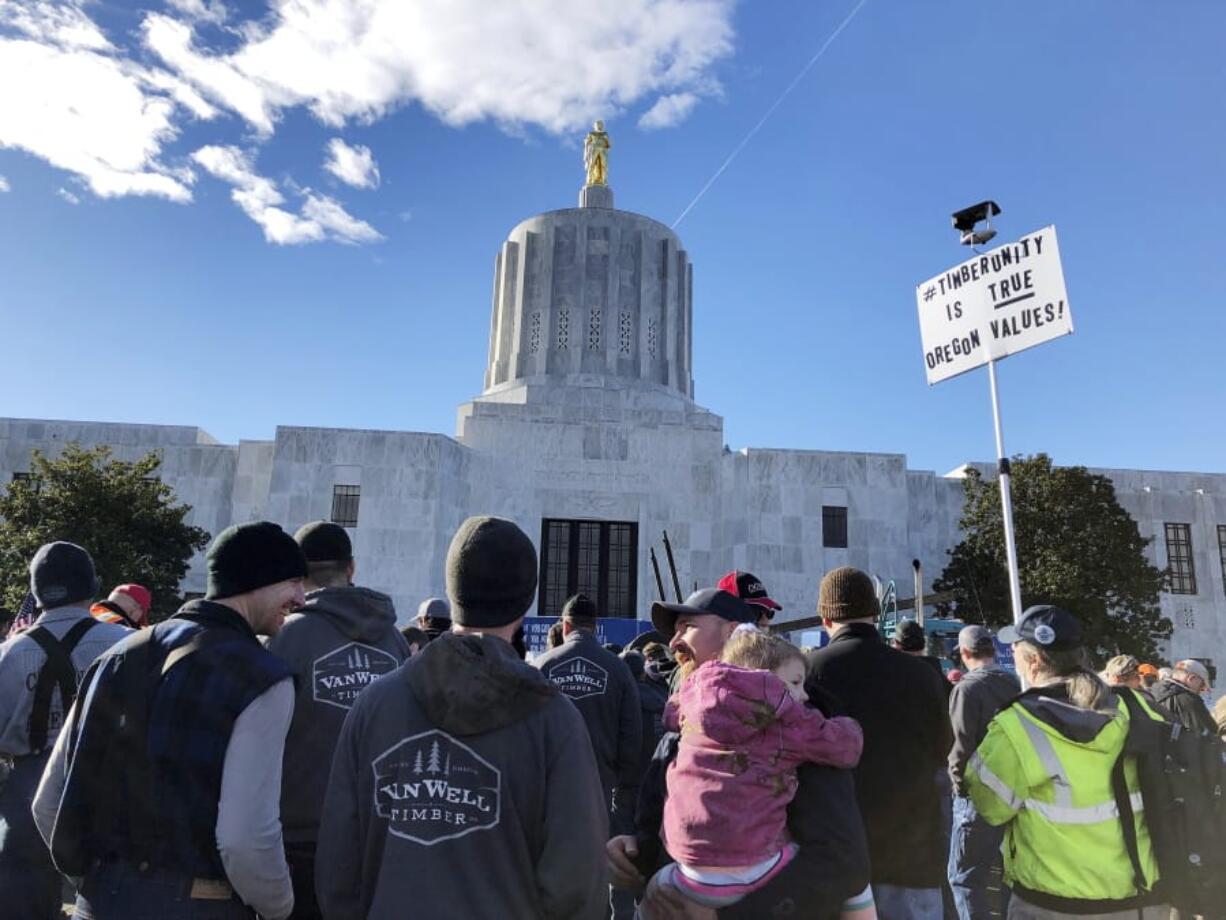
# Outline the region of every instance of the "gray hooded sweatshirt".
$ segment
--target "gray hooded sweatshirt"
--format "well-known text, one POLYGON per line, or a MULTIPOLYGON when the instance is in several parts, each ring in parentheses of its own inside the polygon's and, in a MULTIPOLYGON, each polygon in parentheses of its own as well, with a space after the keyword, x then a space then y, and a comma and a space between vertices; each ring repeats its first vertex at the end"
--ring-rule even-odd
POLYGON ((477 920, 596 920, 608 915, 605 863, 606 818, 599 775, 584 723, 572 703, 536 670, 520 661, 509 644, 493 636, 444 634, 395 672, 377 681, 356 701, 342 729, 326 797, 316 861, 316 888, 323 914, 331 920, 399 920, 405 916, 477 920))
POLYGON ((408 656, 408 647, 397 628, 393 603, 387 595, 362 587, 323 588, 308 595, 304 609, 289 617, 267 648, 291 665, 295 673, 296 695, 293 718, 286 741, 282 778, 281 815, 286 843, 313 843, 318 837, 319 818, 335 747, 345 717, 360 692, 377 678, 396 669, 408 656))
POLYGON ((961 681, 954 685, 949 700, 951 722, 954 734, 954 742, 948 757, 948 772, 954 789, 960 797, 968 795, 964 778, 965 767, 986 735, 988 726, 997 713, 1016 698, 1021 692, 1019 681, 1015 675, 994 662, 977 669, 966 672, 961 681))

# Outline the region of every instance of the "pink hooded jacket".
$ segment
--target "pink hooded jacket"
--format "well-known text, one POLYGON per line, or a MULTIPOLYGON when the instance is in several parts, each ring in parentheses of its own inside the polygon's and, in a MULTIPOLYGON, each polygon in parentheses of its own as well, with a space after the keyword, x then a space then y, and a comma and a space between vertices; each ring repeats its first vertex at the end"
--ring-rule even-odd
POLYGON ((786 810, 797 788, 796 768, 805 761, 847 768, 857 765, 864 743, 861 728, 854 719, 843 717, 829 719, 793 699, 782 681, 769 671, 745 669, 713 660, 698 668, 667 703, 664 719, 667 729, 681 732, 678 755, 668 770, 663 826, 666 849, 675 860, 693 866, 728 868, 750 866, 766 860, 787 845, 786 810))

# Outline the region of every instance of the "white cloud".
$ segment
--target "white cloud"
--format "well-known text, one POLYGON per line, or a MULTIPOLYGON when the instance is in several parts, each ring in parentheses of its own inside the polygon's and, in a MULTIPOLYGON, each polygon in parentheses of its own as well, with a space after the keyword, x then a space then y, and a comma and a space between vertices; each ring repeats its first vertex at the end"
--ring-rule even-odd
POLYGON ((0 85, 11 89, 0 93, 0 147, 19 147, 83 178, 95 194, 105 197, 133 194, 156 195, 179 201, 191 200, 190 189, 158 160, 163 144, 176 136, 178 130, 172 119, 175 103, 169 98, 144 91, 140 76, 124 62, 108 55, 23 40, 0 39, 0 85))
POLYGON ((284 208, 285 198, 273 181, 256 173, 250 155, 235 146, 208 145, 192 153, 192 160, 215 177, 234 186, 230 196, 248 216, 262 228, 266 241, 281 245, 291 245, 331 239, 342 243, 362 243, 379 241, 382 237, 373 227, 349 214, 334 199, 305 190, 306 199, 298 215, 284 208))
POLYGON ((369 148, 361 145, 351 146, 339 138, 333 138, 328 145, 328 157, 324 164, 325 169, 341 181, 351 186, 359 188, 376 188, 381 180, 378 167, 369 148))
MULTIPOLYGON (((275 243, 330 239, 357 243, 379 238, 378 231, 347 213, 333 198, 257 176, 242 151, 201 140, 203 151, 230 151, 186 158, 172 146, 190 120, 209 121, 232 113, 253 130, 258 143, 270 139, 287 110, 304 106, 329 127, 376 121, 397 108, 417 103, 451 126, 487 120, 515 133, 534 126, 558 133, 582 130, 595 116, 610 119, 651 98, 657 100, 641 124, 675 123, 703 97, 719 91, 712 69, 732 48, 732 0, 632 0, 591 4, 559 0, 272 0, 271 10, 243 20, 225 0, 166 0, 162 12, 144 13, 140 28, 105 30, 87 14, 95 0, 0 0, 0 88, 0 147, 20 148, 71 174, 80 185, 101 197, 149 195, 190 202, 195 175, 186 162, 229 174, 233 197, 275 243), (301 207, 286 206, 282 196, 291 191, 301 207), (208 43, 223 35, 224 50, 208 43)), ((325 169, 355 187, 377 188, 380 173, 368 148, 331 143, 325 169)))
POLYGON ((7 193, 12 189, 6 177, 0 174, 0 193, 7 193))
POLYGON ((183 14, 191 21, 204 22, 219 25, 225 22, 229 13, 222 0, 167 0, 167 5, 183 14))
POLYGON ((488 118, 509 126, 536 125, 555 132, 576 130, 596 116, 611 117, 644 96, 712 86, 711 65, 731 51, 731 0, 623 0, 617 3, 576 3, 572 0, 506 0, 498 4, 474 0, 296 0, 278 4, 271 19, 246 26, 247 43, 222 56, 197 49, 189 27, 163 14, 150 14, 144 24, 146 45, 173 70, 218 105, 238 113, 260 132, 269 133, 281 108, 305 104, 325 123, 339 126, 351 120, 374 121, 395 107, 416 101, 454 126, 488 118))
POLYGON ((698 96, 690 92, 662 95, 650 109, 641 116, 638 122, 638 127, 649 130, 672 127, 684 120, 692 110, 698 101, 698 96))
POLYGON ((80 200, 78 196, 63 187, 57 189, 56 195, 71 205, 80 205, 80 200))

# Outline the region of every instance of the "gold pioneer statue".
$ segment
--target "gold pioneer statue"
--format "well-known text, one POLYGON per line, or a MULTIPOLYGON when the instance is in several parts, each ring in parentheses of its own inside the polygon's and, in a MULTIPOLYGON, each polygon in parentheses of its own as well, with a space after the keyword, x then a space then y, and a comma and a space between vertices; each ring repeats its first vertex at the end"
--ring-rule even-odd
POLYGON ((598 120, 594 123, 593 130, 586 135, 584 146, 584 163, 586 170, 586 185, 591 186, 608 186, 608 152, 611 147, 611 143, 607 134, 604 130, 603 121, 598 120))

